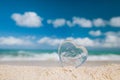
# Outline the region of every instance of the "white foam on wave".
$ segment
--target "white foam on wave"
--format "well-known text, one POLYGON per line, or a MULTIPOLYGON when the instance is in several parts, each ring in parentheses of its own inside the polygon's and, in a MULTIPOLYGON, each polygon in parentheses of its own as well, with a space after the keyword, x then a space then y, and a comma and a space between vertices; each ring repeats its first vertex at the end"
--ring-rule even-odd
POLYGON ((58 62, 59 58, 58 56, 55 52, 51 54, 47 53, 41 54, 32 54, 34 53, 30 54, 32 53, 28 54, 32 56, 22 56, 21 54, 17 56, 13 56, 7 55, 0 57, 0 61, 15 61, 13 60, 18 61, 20 61, 18 60, 22 61, 26 60, 24 61, 34 60, 32 61, 36 60, 35 61, 37 60, 39 61, 50 60, 55 60, 56 61, 57 60, 58 62))
MULTIPOLYGON (((0 56, 0 61, 32 61, 30 60, 35 61, 40 61, 49 60, 53 60, 58 61, 59 59, 59 57, 57 53, 56 52, 50 53, 39 53, 41 54, 33 53, 28 53, 30 52, 27 53, 23 51, 19 52, 19 55, 18 56, 14 56, 8 55, 0 56), (28 56, 24 56, 23 53, 30 55, 28 56)), ((91 61, 120 61, 120 55, 108 54, 110 55, 88 55, 88 59, 86 60, 91 61)))
POLYGON ((88 59, 86 60, 91 61, 120 61, 120 55, 108 54, 110 55, 92 55, 88 56, 88 59))

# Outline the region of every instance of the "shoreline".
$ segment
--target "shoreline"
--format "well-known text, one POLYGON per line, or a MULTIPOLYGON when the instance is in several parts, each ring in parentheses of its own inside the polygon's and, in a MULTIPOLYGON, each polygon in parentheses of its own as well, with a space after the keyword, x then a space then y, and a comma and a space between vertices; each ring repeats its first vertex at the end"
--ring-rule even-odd
MULTIPOLYGON (((0 65, 10 65, 23 66, 35 66, 48 67, 61 67, 61 65, 59 61, 49 60, 50 61, 47 60, 45 61, 0 61, 0 65)), ((120 64, 120 61, 87 61, 81 66, 99 66, 103 65, 116 64, 120 64)), ((69 64, 68 66, 70 66, 69 64)))

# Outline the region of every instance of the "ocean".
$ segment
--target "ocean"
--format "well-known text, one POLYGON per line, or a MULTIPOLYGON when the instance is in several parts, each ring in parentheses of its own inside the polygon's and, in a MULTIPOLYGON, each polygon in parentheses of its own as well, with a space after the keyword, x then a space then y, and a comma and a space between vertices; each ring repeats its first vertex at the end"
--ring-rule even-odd
MULTIPOLYGON (((36 50, 28 49, 30 50, 26 49, 28 50, 20 49, 0 49, 0 61, 5 61, 20 60, 57 60, 58 62, 59 58, 58 55, 57 50, 38 50, 40 49, 36 50)), ((107 61, 109 60, 116 61, 120 61, 120 51, 118 50, 88 50, 88 59, 86 60, 91 61, 100 61, 104 60, 102 61, 107 60, 107 61)))

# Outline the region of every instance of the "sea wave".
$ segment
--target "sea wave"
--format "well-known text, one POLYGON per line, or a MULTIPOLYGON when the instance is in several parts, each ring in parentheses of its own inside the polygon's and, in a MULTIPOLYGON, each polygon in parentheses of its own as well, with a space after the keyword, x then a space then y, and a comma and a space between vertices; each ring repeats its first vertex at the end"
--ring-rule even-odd
POLYGON ((108 54, 110 55, 89 55, 87 60, 90 61, 120 61, 120 55, 108 54))
POLYGON ((36 52, 32 51, 34 52, 21 50, 19 51, 18 51, 14 53, 10 54, 11 53, 6 54, 5 52, 5 54, 1 54, 0 57, 0 61, 6 61, 19 60, 21 61, 26 60, 41 60, 39 61, 46 60, 58 60, 58 56, 56 52, 49 53, 48 51, 48 53, 42 52, 36 52))
MULTIPOLYGON (((40 52, 41 53, 37 52, 23 51, 21 50, 19 51, 15 54, 14 55, 12 54, 8 54, 0 55, 0 61, 15 61, 13 60, 17 61, 16 60, 22 61, 27 60, 28 61, 33 60, 38 61, 36 60, 40 61, 49 60, 53 60, 58 61, 59 60, 59 56, 58 56, 57 52, 48 53, 50 52, 46 53, 48 52, 45 53, 44 51, 44 53, 40 52)), ((87 60, 90 61, 120 61, 120 55, 112 54, 108 54, 110 55, 89 55, 87 60)))

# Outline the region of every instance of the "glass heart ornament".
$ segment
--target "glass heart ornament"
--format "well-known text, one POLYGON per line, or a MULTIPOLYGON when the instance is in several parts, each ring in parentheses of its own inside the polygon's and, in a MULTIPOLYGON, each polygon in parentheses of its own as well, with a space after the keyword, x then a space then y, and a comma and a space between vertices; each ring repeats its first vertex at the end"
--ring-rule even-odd
POLYGON ((66 65, 75 66, 76 68, 80 66, 87 60, 88 52, 86 48, 82 46, 76 44, 74 41, 70 40, 67 40, 65 41, 61 44, 60 45, 58 49, 58 53, 60 62, 62 66, 68 66, 66 65))

